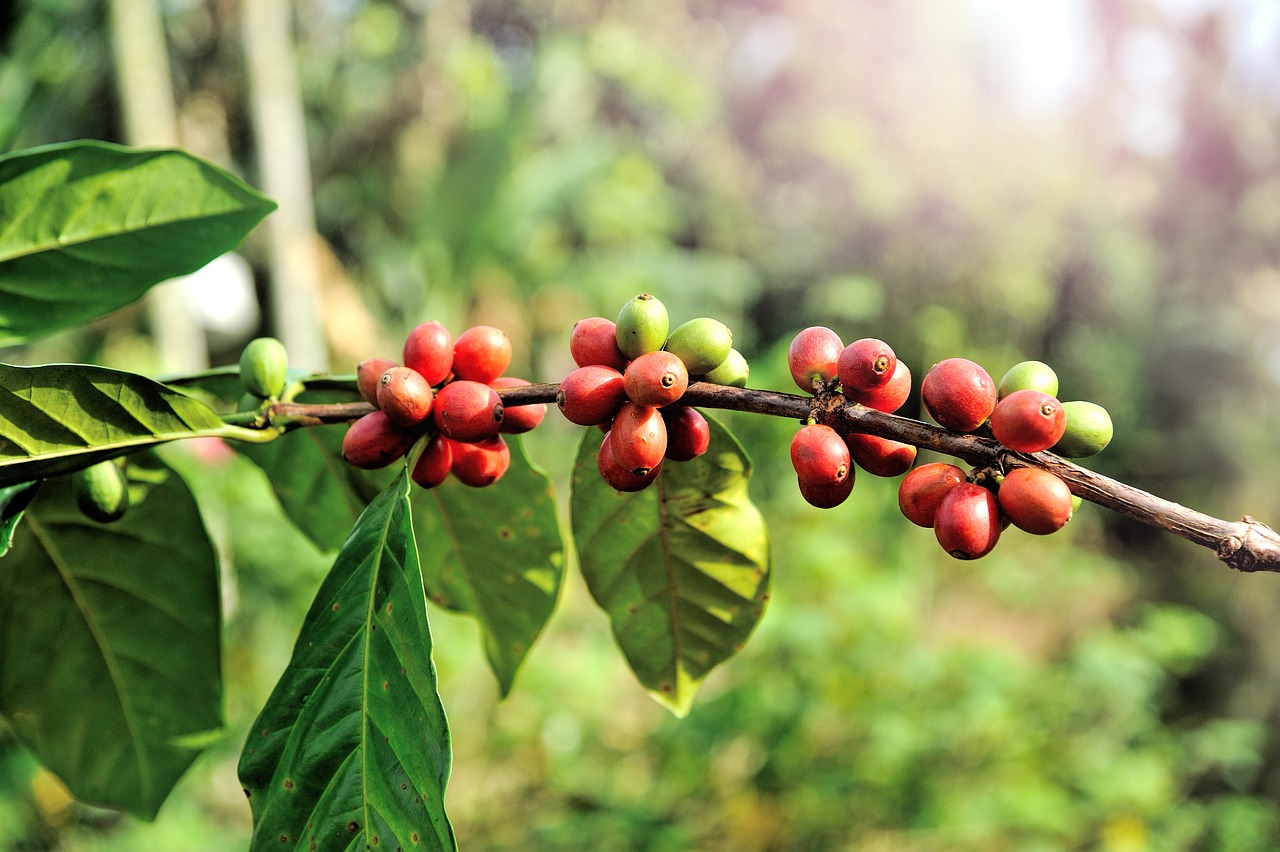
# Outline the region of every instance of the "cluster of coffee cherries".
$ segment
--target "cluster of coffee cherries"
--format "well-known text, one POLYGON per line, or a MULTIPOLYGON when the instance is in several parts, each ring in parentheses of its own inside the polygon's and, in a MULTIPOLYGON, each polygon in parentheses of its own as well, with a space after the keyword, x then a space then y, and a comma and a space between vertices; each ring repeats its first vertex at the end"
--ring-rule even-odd
POLYGON ((706 452, 710 439, 709 424, 697 409, 680 403, 691 380, 741 387, 746 385, 749 369, 744 357, 732 346, 732 333, 725 324, 708 317, 692 319, 671 331, 667 308, 654 296, 644 292, 626 302, 615 321, 602 317, 579 319, 570 333, 570 353, 577 367, 564 378, 557 394, 557 406, 568 420, 578 425, 597 426, 605 433, 598 452, 598 468, 605 481, 618 492, 642 491, 657 478, 665 460, 688 461, 706 452))
POLYGON ((401 364, 385 358, 369 358, 357 364, 358 391, 377 409, 350 424, 342 442, 342 456, 348 463, 365 470, 385 467, 406 455, 424 438, 425 443, 411 470, 412 481, 426 489, 440 485, 450 474, 467 486, 484 487, 501 478, 510 465, 510 449, 501 434, 519 434, 535 428, 545 416, 545 404, 504 408, 497 390, 530 384, 525 380, 503 375, 512 360, 512 346, 504 331, 484 324, 470 327, 454 339, 443 324, 430 320, 411 329, 404 342, 401 364))
MULTIPOLYGON (((788 368, 798 387, 809 393, 839 390, 846 399, 889 414, 897 411, 906 401, 911 391, 911 374, 908 366, 898 360, 892 348, 882 340, 867 337, 845 345, 836 331, 822 326, 807 327, 795 335, 788 349, 788 368)), ((833 508, 848 498, 855 483, 855 465, 873 475, 888 477, 899 476, 913 466, 917 451, 913 445, 863 433, 840 434, 830 426, 819 423, 805 423, 794 436, 791 445, 791 457, 800 492, 808 503, 820 508, 833 508)))

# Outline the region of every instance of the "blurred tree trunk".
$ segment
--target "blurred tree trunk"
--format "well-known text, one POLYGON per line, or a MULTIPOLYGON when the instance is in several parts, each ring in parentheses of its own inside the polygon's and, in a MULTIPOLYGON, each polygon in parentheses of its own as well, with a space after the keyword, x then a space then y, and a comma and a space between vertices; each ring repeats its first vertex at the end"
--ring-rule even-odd
POLYGON ((291 30, 292 12, 289 0, 245 0, 241 4, 242 25, 256 141, 263 191, 280 205, 266 221, 271 249, 271 309, 275 332, 288 349, 292 365, 303 369, 328 370, 329 358, 320 321, 321 289, 321 264, 315 227, 309 157, 305 131, 305 119, 291 30))
MULTIPOLYGON (((163 23, 158 0, 110 0, 114 62, 127 142, 134 146, 172 147, 178 144, 176 111, 163 23)), ((208 351, 205 333, 184 299, 181 290, 172 285, 162 285, 151 290, 147 300, 148 315, 158 356, 164 369, 174 371, 196 371, 208 367, 208 351)))

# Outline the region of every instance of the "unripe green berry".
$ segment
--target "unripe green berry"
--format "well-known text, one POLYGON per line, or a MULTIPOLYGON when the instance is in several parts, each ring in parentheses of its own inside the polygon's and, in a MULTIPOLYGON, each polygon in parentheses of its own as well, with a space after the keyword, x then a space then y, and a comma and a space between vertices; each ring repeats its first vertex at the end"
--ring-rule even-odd
POLYGON ((129 508, 129 497, 127 481, 121 468, 113 461, 108 460, 95 464, 76 473, 72 481, 74 498, 78 508, 87 517, 102 524, 119 520, 129 508))
POLYGON ((1099 452, 1107 446, 1113 437, 1114 429, 1109 413, 1102 406, 1086 401, 1069 401, 1061 404, 1066 416, 1066 424, 1064 434, 1050 450, 1066 458, 1081 458, 1091 456, 1099 452))
POLYGON ((733 342, 732 331, 723 323, 710 317, 700 317, 685 322, 670 333, 664 348, 682 360, 691 376, 703 375, 720 366, 728 356, 733 342))
POLYGON ((725 360, 718 366, 703 375, 704 380, 718 385, 734 387, 746 387, 749 375, 749 365, 745 358, 737 349, 731 348, 725 360))
POLYGON ((1053 397, 1057 397, 1059 381, 1055 371, 1045 363, 1033 359, 1016 364, 1005 373, 998 386, 998 398, 1002 399, 1019 390, 1036 390, 1053 397))
POLYGON ((616 337, 619 350, 629 359, 634 359, 645 353, 660 350, 667 339, 669 327, 668 313, 662 302, 650 294, 642 293, 627 302, 620 311, 616 324, 616 337))
POLYGON ((261 398, 271 398, 277 396, 283 389, 287 378, 288 360, 284 345, 276 338, 265 337, 252 340, 243 348, 239 361, 239 372, 242 385, 249 392, 261 398))

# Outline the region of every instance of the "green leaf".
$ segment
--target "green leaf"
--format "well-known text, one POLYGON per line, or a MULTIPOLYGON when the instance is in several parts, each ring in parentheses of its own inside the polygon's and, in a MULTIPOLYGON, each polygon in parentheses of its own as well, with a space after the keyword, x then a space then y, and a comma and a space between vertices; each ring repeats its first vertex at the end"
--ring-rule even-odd
POLYGON ((570 510, 581 570, 591 594, 609 616, 614 635, 632 671, 653 696, 680 717, 688 713, 697 689, 711 669, 738 651, 761 618, 767 601, 770 573, 770 550, 765 522, 747 494, 751 463, 737 440, 710 416, 711 444, 705 455, 688 462, 666 462, 654 485, 637 493, 617 493, 603 481, 596 467, 600 436, 595 430, 585 433, 573 471, 570 510))
POLYGON ((5 555, 11 548, 15 531, 23 512, 38 489, 41 481, 37 480, 32 482, 22 483, 0 488, 0 556, 5 555))
POLYGON ((154 284, 193 271, 233 248, 276 205, 224 170, 180 150, 135 150, 100 142, 81 141, 30 149, 0 157, 0 347, 83 323, 137 300, 154 284))
POLYGON ((290 662, 250 733, 238 769, 254 814, 253 849, 456 849, 456 843, 442 803, 451 763, 451 741, 438 689, 408 494, 410 481, 403 472, 388 489, 375 498, 360 517, 307 614, 290 662))
POLYGON ((202 741, 221 726, 220 607, 217 560, 190 492, 179 477, 150 455, 130 461, 131 507, 122 519, 106 526, 87 519, 77 511, 67 478, 47 480, 24 514, 21 531, 10 554, 0 561, 0 709, 22 741, 83 800, 153 818, 170 790, 197 755, 202 741))
POLYGON ((210 434, 230 435, 236 430, 226 425, 210 407, 142 376, 97 366, 71 364, 24 367, 0 364, 0 487, 64 473, 166 441, 210 434))
POLYGON ((518 668, 555 609, 563 574, 564 546, 549 477, 531 463, 518 438, 505 435, 511 454, 511 465, 504 477, 487 488, 471 488, 451 479, 419 498, 415 520, 420 539, 434 544, 422 557, 424 581, 428 596, 439 605, 474 616, 482 630, 486 655, 504 697, 509 693, 518 668))

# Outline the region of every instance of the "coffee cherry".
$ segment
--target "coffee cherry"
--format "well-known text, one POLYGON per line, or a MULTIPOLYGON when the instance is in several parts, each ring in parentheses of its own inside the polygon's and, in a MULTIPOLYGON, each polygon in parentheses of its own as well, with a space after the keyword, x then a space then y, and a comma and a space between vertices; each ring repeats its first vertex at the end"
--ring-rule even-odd
POLYGON ((851 433, 844 437, 853 461, 864 470, 873 475, 883 477, 895 477, 901 475, 910 469, 916 460, 917 448, 912 445, 877 436, 860 433, 851 433))
POLYGON ((108 460, 91 465, 73 474, 71 481, 75 503, 84 516, 99 523, 110 523, 120 519, 128 510, 130 503, 127 480, 121 468, 115 461, 108 460))
POLYGON ((998 402, 990 418, 991 431, 996 440, 1013 450, 1026 453, 1034 453, 1051 448, 1063 435, 1066 424, 1066 417, 1062 404, 1053 396, 1034 389, 1025 389, 1013 392, 998 402))
POLYGON ((277 397, 283 389, 287 378, 288 360, 284 345, 277 339, 269 337, 252 339, 243 349, 239 359, 239 372, 241 383, 246 391, 264 399, 277 397))
POLYGON ((862 338, 849 344, 842 350, 837 362, 837 374, 842 387, 857 392, 871 391, 888 383, 892 377, 897 364, 897 358, 891 347, 883 341, 875 338, 862 338))
POLYGON ((704 375, 722 364, 729 355, 733 338, 731 330, 723 323, 712 318, 700 317, 685 322, 670 333, 664 348, 679 357, 684 363, 690 375, 704 375))
POLYGON ((1060 477, 1039 468, 1024 467, 1015 469, 1006 474, 999 486, 997 497, 1000 508, 1006 517, 1018 528, 1035 535, 1046 535, 1061 529, 1072 517, 1072 494, 1068 486, 1060 477))
MULTIPOLYGON (((536 428, 544 419, 547 407, 545 403, 510 406, 504 404, 504 415, 499 431, 505 434, 523 434, 536 428)), ((496 390, 518 387, 528 386, 532 383, 516 377, 499 377, 488 384, 496 390)))
POLYGON ((820 381, 825 385, 830 384, 837 374, 837 363, 844 346, 838 334, 829 328, 818 326, 812 326, 802 330, 795 335, 788 349, 788 365, 792 378, 800 389, 813 394, 815 381, 820 381))
POLYGON ((708 372, 702 377, 705 381, 719 385, 731 387, 746 387, 749 375, 749 366, 743 355, 736 349, 731 348, 725 359, 720 365, 708 372))
POLYGON ((902 514, 912 523, 922 527, 932 528, 938 507, 946 493, 955 486, 967 480, 964 470, 955 465, 943 462, 932 462, 920 466, 908 472, 899 485, 898 502, 902 514))
POLYGON ((668 444, 666 426, 659 409, 628 401, 618 411, 610 431, 613 457, 617 464, 639 476, 660 464, 664 458, 668 444))
POLYGON ((796 477, 798 489, 803 498, 811 505, 817 508, 826 509, 834 508, 844 502, 851 493, 855 482, 854 472, 850 468, 849 475, 839 482, 816 483, 796 477))
POLYGON ((598 452, 598 469, 605 481, 614 489, 621 492, 637 492, 649 486, 659 475, 662 463, 638 473, 619 465, 613 456, 611 433, 606 432, 598 452))
POLYGON ((1005 373, 998 386, 998 398, 1002 399, 1015 391, 1028 389, 1040 391, 1056 398, 1058 391, 1058 378, 1054 370, 1045 363, 1034 360, 1017 363, 1005 373))
POLYGON ((446 384, 437 392, 431 415, 438 431, 446 436, 462 442, 477 442, 498 434, 504 415, 504 407, 496 392, 486 384, 468 380, 454 380, 446 384))
POLYGON ((613 321, 602 317, 590 317, 577 321, 571 331, 569 345, 572 358, 578 367, 600 365, 611 367, 621 372, 625 370, 628 362, 627 357, 618 349, 616 325, 613 321))
POLYGON ((501 435, 495 435, 480 442, 453 442, 450 448, 452 456, 451 472, 457 480, 470 487, 485 487, 492 484, 502 477, 510 466, 510 449, 501 435))
POLYGON ((911 372, 905 363, 898 361, 893 374, 889 381, 880 387, 865 391, 858 391, 843 387, 843 393, 847 399, 875 410, 890 413, 898 411, 910 396, 912 377, 911 372))
POLYGON ((708 422, 702 414, 694 408, 686 405, 671 405, 660 410, 666 424, 668 440, 665 457, 673 461, 688 461, 705 453, 709 447, 710 439, 710 431, 708 422))
POLYGON ((1065 413, 1066 424, 1063 435, 1051 449, 1054 453, 1069 458, 1084 458, 1101 452, 1109 443, 1113 437, 1114 429, 1109 413, 1102 406, 1086 401, 1070 401, 1061 404, 1065 413))
POLYGON ((341 452, 344 460, 355 467, 363 469, 378 469, 388 466, 406 454, 415 440, 414 432, 395 425, 383 411, 375 411, 365 415, 351 424, 344 435, 341 452))
POLYGON ((989 553, 998 541, 1002 528, 1000 513, 995 496, 987 488, 968 482, 962 482, 949 489, 939 503, 934 519, 934 529, 938 542, 948 554, 959 559, 977 559, 989 553))
POLYGON ((356 367, 357 387, 362 396, 372 405, 378 406, 377 392, 382 375, 392 368, 398 366, 395 362, 385 358, 375 357, 360 362, 356 367))
POLYGON ((662 302, 650 294, 644 292, 634 297, 623 306, 616 321, 616 340, 618 349, 628 358, 633 359, 643 354, 661 349, 667 338, 669 327, 668 313, 662 302))
POLYGON ((611 420, 627 398, 623 374, 613 368, 599 365, 587 365, 574 370, 561 381, 557 396, 557 405, 565 417, 572 423, 586 426, 603 424, 611 420))
POLYGON ((376 393, 377 405, 395 425, 406 427, 413 427, 423 422, 430 413, 434 395, 431 387, 420 374, 408 367, 397 366, 389 369, 380 377, 376 393))
POLYGON ((403 365, 415 370, 433 387, 437 386, 449 376, 453 368, 453 339, 447 328, 437 321, 432 320, 421 324, 412 329, 407 336, 403 347, 402 360, 403 365))
POLYGON ((624 374, 624 384, 627 397, 638 404, 651 407, 661 407, 677 401, 686 391, 689 380, 689 374, 683 361, 674 353, 666 351, 654 351, 642 355, 631 361, 624 374))
POLYGON ((411 473, 411 479, 419 486, 428 489, 436 487, 444 482, 451 470, 453 457, 452 446, 464 446, 436 433, 428 442, 415 464, 411 473))
POLYGON ((512 345, 505 331, 491 326, 477 325, 466 330, 454 341, 452 369, 456 378, 486 384, 502 375, 509 366, 512 358, 512 345))
POLYGON ((922 380, 921 393, 925 408, 939 425, 957 432, 972 432, 988 419, 995 408, 997 393, 995 384, 986 370, 974 362, 961 358, 949 358, 935 364, 922 380))
POLYGON ((841 482, 851 475, 851 458, 848 445, 834 429, 824 424, 809 424, 801 427, 793 437, 790 448, 791 459, 795 472, 801 480, 818 484, 829 484, 841 482))

